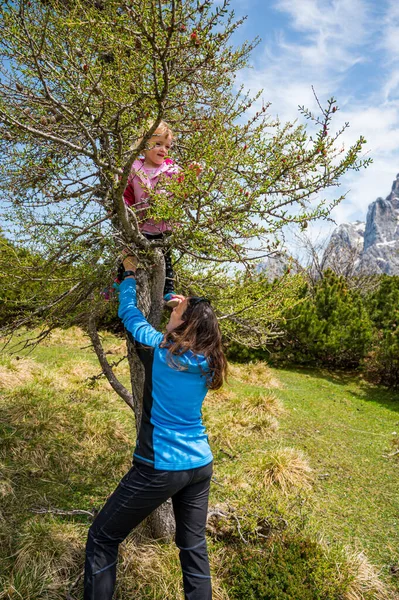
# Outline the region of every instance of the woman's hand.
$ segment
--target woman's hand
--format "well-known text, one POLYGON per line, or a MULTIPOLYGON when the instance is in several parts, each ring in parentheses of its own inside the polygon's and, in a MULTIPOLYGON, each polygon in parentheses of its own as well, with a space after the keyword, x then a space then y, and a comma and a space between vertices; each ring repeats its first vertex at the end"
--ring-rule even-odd
POLYGON ((184 301, 185 299, 186 298, 182 295, 177 294, 173 293, 172 292, 173 299, 178 299, 180 303, 184 301))
POLYGON ((123 266, 125 271, 136 271, 138 261, 136 257, 132 255, 127 254, 128 250, 124 250, 121 257, 122 259, 123 266))

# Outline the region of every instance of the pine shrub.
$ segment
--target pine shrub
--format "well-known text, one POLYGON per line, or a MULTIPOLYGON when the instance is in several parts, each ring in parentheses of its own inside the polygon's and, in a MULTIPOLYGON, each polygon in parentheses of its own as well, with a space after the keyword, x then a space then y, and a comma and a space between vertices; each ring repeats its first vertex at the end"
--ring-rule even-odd
POLYGON ((383 275, 379 287, 368 299, 368 308, 373 325, 373 335, 372 346, 364 361, 364 369, 367 375, 373 380, 393 388, 399 388, 399 277, 383 275))
POLYGON ((231 584, 228 588, 228 592, 230 600, 296 600, 341 600, 350 586, 353 578, 345 568, 342 557, 335 557, 316 541, 306 537, 291 534, 278 538, 271 538, 263 547, 249 546, 232 548, 227 577, 231 584))
POLYGON ((372 336, 371 322, 362 297, 359 291, 350 287, 344 277, 336 275, 333 271, 326 271, 323 277, 312 290, 306 284, 301 291, 302 301, 286 314, 285 334, 282 356, 294 363, 322 365, 337 368, 357 368, 368 350, 372 336))

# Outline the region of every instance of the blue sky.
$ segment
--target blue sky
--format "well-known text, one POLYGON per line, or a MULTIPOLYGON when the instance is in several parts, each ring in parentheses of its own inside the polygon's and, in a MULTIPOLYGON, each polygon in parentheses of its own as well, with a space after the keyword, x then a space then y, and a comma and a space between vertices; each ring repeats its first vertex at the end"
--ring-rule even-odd
POLYGON ((399 170, 399 1, 389 0, 231 0, 231 6, 238 16, 248 15, 247 20, 237 35, 237 41, 261 36, 262 41, 252 54, 252 68, 241 74, 241 81, 252 91, 264 88, 263 99, 272 102, 271 112, 285 121, 300 118, 296 106, 304 104, 311 109, 316 109, 311 87, 314 86, 323 105, 330 96, 336 97, 340 109, 335 122, 337 127, 345 121, 350 121, 350 128, 344 135, 345 144, 349 145, 362 134, 368 140, 367 149, 374 162, 367 170, 349 173, 342 181, 341 192, 349 192, 342 204, 334 210, 333 216, 337 223, 365 219, 368 205, 379 196, 386 197, 399 170))

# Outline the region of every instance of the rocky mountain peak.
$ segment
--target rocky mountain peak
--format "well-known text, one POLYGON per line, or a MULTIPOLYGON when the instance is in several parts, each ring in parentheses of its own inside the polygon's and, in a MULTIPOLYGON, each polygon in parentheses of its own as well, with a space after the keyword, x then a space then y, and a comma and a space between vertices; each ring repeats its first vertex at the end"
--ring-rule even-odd
POLYGON ((393 200, 394 200, 394 196, 398 201, 399 199, 399 175, 398 173, 395 180, 393 183, 391 193, 388 197, 388 199, 393 200))
POLYGON ((392 185, 391 193, 384 199, 380 197, 369 205, 367 214, 366 223, 359 222, 343 224, 336 228, 331 237, 322 260, 323 267, 335 268, 339 263, 342 268, 337 270, 344 271, 348 274, 349 263, 352 273, 363 272, 378 274, 385 273, 393 275, 399 274, 399 173, 392 185))
POLYGON ((386 199, 379 198, 371 204, 368 209, 364 239, 364 251, 376 244, 385 244, 394 240, 399 239, 399 230, 398 226, 399 212, 398 198, 394 194, 391 201, 388 196, 386 199))

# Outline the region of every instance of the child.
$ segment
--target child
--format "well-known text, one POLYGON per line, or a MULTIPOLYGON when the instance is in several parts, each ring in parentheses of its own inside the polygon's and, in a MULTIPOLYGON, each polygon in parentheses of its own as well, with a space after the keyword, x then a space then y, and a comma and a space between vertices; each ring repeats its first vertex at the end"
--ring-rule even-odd
MULTIPOLYGON (((156 222, 153 218, 147 218, 147 213, 150 203, 148 188, 157 189, 161 177, 171 178, 177 175, 181 169, 168 156, 172 143, 173 137, 172 131, 166 122, 162 121, 148 142, 147 149, 143 151, 144 157, 136 159, 133 164, 124 193, 124 200, 127 205, 134 207, 142 234, 149 240, 163 239, 172 229, 170 223, 163 221, 156 222)), ((174 296, 174 276, 170 248, 165 248, 163 252, 165 261, 165 275, 164 298, 166 305, 172 308, 178 304, 174 296)))

